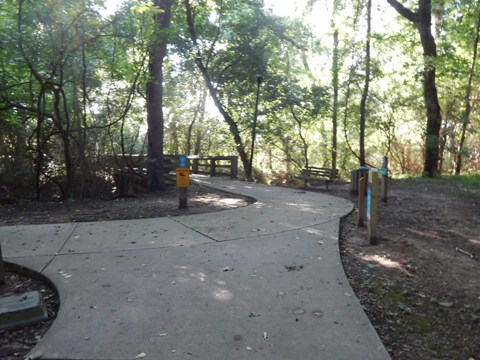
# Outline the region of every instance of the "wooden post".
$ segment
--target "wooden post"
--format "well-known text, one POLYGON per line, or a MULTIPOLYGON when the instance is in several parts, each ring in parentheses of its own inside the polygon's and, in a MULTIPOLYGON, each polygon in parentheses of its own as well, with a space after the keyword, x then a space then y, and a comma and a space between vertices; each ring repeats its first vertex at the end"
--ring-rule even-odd
POLYGON ((388 186, 388 157, 384 156, 382 159, 382 199, 383 203, 387 204, 388 198, 387 200, 388 186))
POLYGON ((368 182, 367 205, 367 219, 368 227, 367 232, 370 245, 377 245, 377 224, 378 220, 377 205, 378 181, 378 169, 370 169, 368 176, 368 182))
POLYGON ((215 157, 211 157, 210 160, 210 176, 212 177, 216 176, 216 161, 215 157))
POLYGON ((364 221, 366 217, 365 214, 366 210, 365 205, 365 189, 367 181, 366 176, 362 176, 359 181, 358 184, 358 221, 357 226, 362 227, 364 226, 364 221))
POLYGON ((5 274, 3 260, 1 246, 1 242, 0 245, 0 285, 4 285, 6 282, 5 278, 5 274))
POLYGON ((198 174, 199 163, 199 159, 197 158, 190 158, 190 159, 192 162, 192 173, 194 174, 198 174))
POLYGON ((176 184, 178 188, 179 194, 179 209, 187 209, 187 202, 188 186, 190 185, 189 174, 189 169, 186 155, 178 155, 178 166, 176 170, 176 184))
POLYGON ((231 165, 230 172, 230 178, 233 179, 237 179, 238 177, 238 157, 236 156, 232 156, 230 159, 230 167, 231 165))
POLYGON ((359 173, 357 170, 353 170, 352 172, 351 170, 351 194, 356 195, 358 194, 359 178, 358 180, 359 173))
POLYGON ((188 187, 178 187, 179 195, 179 209, 185 209, 188 207, 187 200, 188 191, 188 187))

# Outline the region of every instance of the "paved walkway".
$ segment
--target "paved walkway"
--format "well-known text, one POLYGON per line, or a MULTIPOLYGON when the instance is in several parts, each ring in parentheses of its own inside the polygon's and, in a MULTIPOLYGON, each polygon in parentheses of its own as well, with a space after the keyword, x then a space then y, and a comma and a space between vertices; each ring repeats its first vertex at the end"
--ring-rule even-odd
POLYGON ((201 182, 214 187, 257 198, 257 202, 249 207, 215 213, 167 218, 102 222, 0 227, 0 236, 5 259, 41 272, 52 280, 58 288, 61 299, 61 309, 55 322, 30 355, 43 359, 190 359, 213 360, 262 359, 288 360, 293 359, 348 359, 383 360, 389 357, 348 283, 341 265, 338 246, 339 218, 352 211, 352 203, 327 195, 221 179, 201 178, 201 182))

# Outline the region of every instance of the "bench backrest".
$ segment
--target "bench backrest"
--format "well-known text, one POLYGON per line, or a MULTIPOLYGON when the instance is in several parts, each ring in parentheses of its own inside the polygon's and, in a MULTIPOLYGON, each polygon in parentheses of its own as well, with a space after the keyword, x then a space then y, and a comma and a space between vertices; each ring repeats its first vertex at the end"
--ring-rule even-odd
POLYGON ((339 173, 338 169, 327 168, 323 167, 318 167, 310 166, 306 168, 301 172, 306 176, 313 176, 326 177, 330 179, 334 179, 338 177, 339 173))

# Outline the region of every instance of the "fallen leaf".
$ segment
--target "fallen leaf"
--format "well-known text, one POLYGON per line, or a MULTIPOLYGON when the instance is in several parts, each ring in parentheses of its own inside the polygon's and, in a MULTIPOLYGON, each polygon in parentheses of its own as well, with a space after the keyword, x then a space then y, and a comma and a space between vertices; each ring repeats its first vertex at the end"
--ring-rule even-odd
POLYGON ((446 308, 451 308, 453 305, 453 303, 449 302, 440 302, 439 305, 446 308))
POLYGON ((285 267, 289 272, 292 271, 299 271, 303 269, 304 267, 304 265, 296 266, 298 265, 293 265, 289 266, 285 265, 285 267))

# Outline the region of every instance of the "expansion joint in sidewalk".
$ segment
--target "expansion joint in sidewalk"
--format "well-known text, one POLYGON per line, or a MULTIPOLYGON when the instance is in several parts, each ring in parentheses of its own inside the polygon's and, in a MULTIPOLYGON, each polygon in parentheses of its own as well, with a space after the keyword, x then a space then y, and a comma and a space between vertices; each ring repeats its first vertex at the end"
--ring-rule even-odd
POLYGON ((42 268, 41 273, 43 273, 48 266, 54 261, 57 256, 59 256, 66 245, 72 237, 76 230, 79 225, 79 223, 76 223, 75 225, 60 248, 59 248, 57 252, 53 254, 53 256, 50 261, 48 261, 46 265, 42 268))

